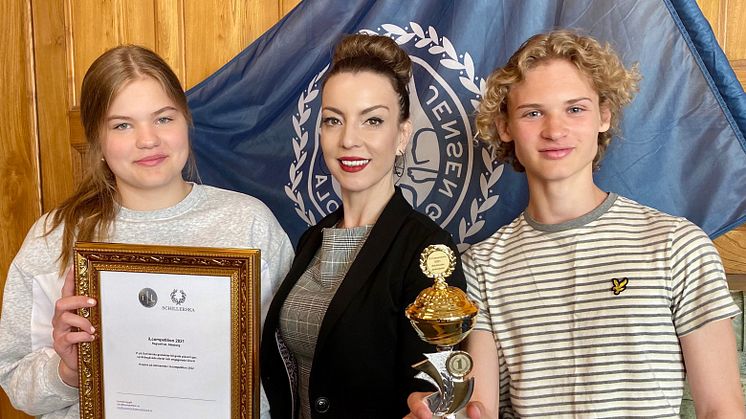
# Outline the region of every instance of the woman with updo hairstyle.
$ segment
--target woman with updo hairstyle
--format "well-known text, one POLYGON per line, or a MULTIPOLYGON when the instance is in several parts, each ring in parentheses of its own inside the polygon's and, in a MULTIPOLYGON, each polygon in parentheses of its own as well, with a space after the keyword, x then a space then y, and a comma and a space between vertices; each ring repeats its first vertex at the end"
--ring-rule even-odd
MULTIPOLYGON (((444 244, 457 251, 450 235, 426 216, 414 210, 395 185, 395 163, 403 158, 413 129, 409 116, 408 84, 413 70, 410 58, 392 39, 383 36, 358 34, 344 37, 335 50, 331 68, 322 85, 320 144, 326 165, 339 186, 343 206, 305 232, 300 239, 292 267, 274 298, 263 331, 261 355, 261 374, 273 418, 400 418, 407 412, 406 397, 413 389, 434 390, 426 382, 415 378, 412 365, 424 359, 423 353, 434 352, 435 348, 421 341, 405 316, 405 308, 433 281, 425 276, 419 266, 420 253, 431 244, 444 244)), ((449 280, 450 285, 466 288, 460 262, 449 280)))
MULTIPOLYGON (((0 321, 0 384, 15 408, 42 419, 71 419, 80 417, 79 398, 78 344, 101 338, 88 319, 78 315, 75 310, 96 305, 95 299, 75 294, 72 270, 73 248, 76 241, 206 247, 257 248, 261 250, 261 305, 266 308, 288 269, 294 255, 289 239, 269 209, 255 197, 193 182, 182 173, 194 170, 189 134, 191 119, 186 96, 177 76, 164 60, 153 51, 137 45, 120 45, 105 52, 93 62, 83 78, 80 98, 82 123, 88 145, 86 174, 75 192, 65 201, 34 223, 7 272, 0 321)), ((262 396, 259 417, 268 418, 268 405, 262 396)))

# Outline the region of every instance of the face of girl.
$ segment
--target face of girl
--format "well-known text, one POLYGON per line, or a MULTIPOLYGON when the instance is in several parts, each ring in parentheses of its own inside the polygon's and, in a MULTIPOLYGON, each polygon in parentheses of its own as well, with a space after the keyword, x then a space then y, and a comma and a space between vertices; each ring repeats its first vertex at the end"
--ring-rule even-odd
POLYGON ((404 153, 412 130, 410 121, 399 122, 399 102, 398 97, 389 79, 381 75, 366 71, 355 73, 339 73, 327 80, 322 95, 322 118, 320 140, 326 165, 339 184, 343 199, 363 197, 372 200, 388 200, 394 191, 393 170, 396 155, 404 153))
POLYGON ((186 184, 182 177, 182 172, 189 155, 188 125, 183 114, 157 81, 148 76, 131 82, 121 89, 112 102, 103 127, 102 144, 103 156, 116 178, 116 184, 122 203, 125 207, 136 209, 151 206, 146 202, 156 197, 175 202, 162 202, 161 207, 173 205, 184 197, 183 191, 186 184))

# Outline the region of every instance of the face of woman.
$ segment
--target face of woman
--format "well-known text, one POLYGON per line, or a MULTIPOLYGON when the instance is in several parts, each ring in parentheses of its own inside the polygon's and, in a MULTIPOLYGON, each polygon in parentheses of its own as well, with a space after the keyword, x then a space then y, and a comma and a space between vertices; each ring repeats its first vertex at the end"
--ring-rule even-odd
POLYGON ((322 119, 320 135, 320 141, 326 165, 340 186, 343 200, 364 198, 370 200, 389 200, 394 189, 393 170, 396 155, 404 153, 411 133, 411 122, 399 122, 399 104, 398 97, 388 78, 371 72, 358 73, 339 73, 327 80, 322 95, 322 119))
POLYGON ((188 186, 181 176, 189 154, 188 126, 183 114, 156 80, 147 77, 130 82, 124 87, 113 100, 107 114, 103 129, 102 142, 102 150, 103 156, 116 178, 116 184, 123 206, 133 209, 151 209, 167 207, 179 202, 188 190, 188 186))

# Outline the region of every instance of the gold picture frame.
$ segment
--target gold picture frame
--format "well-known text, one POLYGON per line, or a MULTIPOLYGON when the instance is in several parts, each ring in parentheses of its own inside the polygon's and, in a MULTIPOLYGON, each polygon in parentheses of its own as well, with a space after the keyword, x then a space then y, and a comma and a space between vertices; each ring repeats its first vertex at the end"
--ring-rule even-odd
MULTIPOLYGON (((88 319, 96 330, 94 341, 79 343, 79 360, 80 418, 88 419, 113 417, 118 409, 149 411, 139 403, 126 400, 148 396, 147 402, 164 409, 171 397, 157 395, 120 392, 106 400, 107 390, 104 367, 105 360, 109 361, 111 392, 115 390, 114 382, 138 369, 155 376, 178 373, 177 387, 182 376, 199 377, 198 373, 186 370, 214 371, 203 364, 215 363, 214 359, 230 360, 230 376, 228 385, 225 377, 206 377, 218 381, 222 386, 209 386, 206 390, 230 386, 230 396, 221 393, 216 399, 223 412, 229 409, 231 419, 259 418, 259 384, 258 363, 260 320, 260 251, 255 249, 227 249, 192 247, 77 242, 74 249, 75 294, 89 296, 100 302, 92 307, 79 309, 77 314, 88 319), (125 339, 118 335, 123 330, 138 329, 130 324, 141 315, 172 316, 168 311, 191 311, 168 330, 191 329, 195 318, 200 325, 206 321, 217 330, 230 330, 230 346, 225 354, 220 347, 213 356, 209 350, 198 356, 176 354, 181 348, 183 338, 171 338, 131 336, 124 332, 125 339), (141 289, 136 299, 142 307, 123 313, 108 314, 112 308, 119 309, 121 300, 136 306, 127 295, 101 296, 102 288, 111 294, 116 289, 131 287, 141 283, 154 284, 141 289), (214 298, 205 298, 208 309, 203 310, 188 306, 183 286, 173 284, 191 284, 214 298), (121 343, 128 345, 132 342, 136 345, 169 345, 177 348, 147 346, 150 352, 124 351, 126 355, 119 355, 121 343), (161 296, 162 303, 157 305, 158 296, 152 288, 173 288, 173 292, 161 296), (219 307, 228 288, 230 307, 219 307), (123 359, 121 372, 110 364, 123 359), (229 311, 230 319, 212 313, 229 311), (116 323, 124 321, 128 327, 115 327, 116 323)), ((190 346, 217 345, 228 338, 222 337, 211 343, 190 338, 190 346)), ((196 404, 213 400, 190 399, 196 404)), ((177 396, 173 400, 183 406, 182 398, 177 396)), ((163 322, 152 321, 154 325, 163 326, 163 322)), ((149 322, 144 329, 152 327, 149 322)))

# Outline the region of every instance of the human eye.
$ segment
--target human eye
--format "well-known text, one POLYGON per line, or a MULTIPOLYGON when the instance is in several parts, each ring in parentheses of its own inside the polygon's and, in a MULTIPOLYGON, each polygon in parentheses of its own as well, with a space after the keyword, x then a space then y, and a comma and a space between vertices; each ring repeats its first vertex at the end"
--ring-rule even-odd
POLYGON ((539 117, 543 114, 538 110, 530 110, 526 112, 521 115, 525 118, 534 119, 539 117))
POLYGON ((115 124, 112 128, 113 130, 117 130, 120 131, 125 130, 131 128, 131 124, 130 124, 126 122, 122 122, 122 123, 115 124))
POLYGON ((157 118, 156 123, 156 124, 160 125, 163 124, 167 124, 173 121, 173 119, 172 117, 165 116, 157 118))
POLYGON ((326 116, 328 117, 323 117, 321 123, 324 126, 330 126, 341 125, 341 121, 337 118, 332 116, 326 116))
POLYGON ((373 126, 378 126, 382 124, 383 124, 384 120, 379 117, 371 117, 366 120, 366 124, 373 126))
POLYGON ((585 110, 583 107, 579 106, 572 106, 568 108, 568 113, 574 114, 578 114, 584 111, 585 110))

